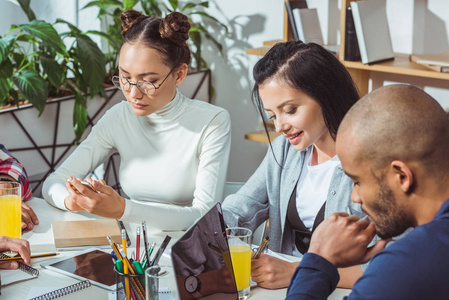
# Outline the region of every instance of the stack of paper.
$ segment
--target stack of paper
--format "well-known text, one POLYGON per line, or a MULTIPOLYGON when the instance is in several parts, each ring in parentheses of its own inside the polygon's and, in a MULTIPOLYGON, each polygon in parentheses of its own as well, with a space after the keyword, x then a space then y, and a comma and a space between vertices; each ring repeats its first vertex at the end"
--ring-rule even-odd
POLYGON ((444 52, 436 54, 413 54, 410 56, 410 60, 421 65, 437 71, 440 72, 449 72, 449 51, 444 52))

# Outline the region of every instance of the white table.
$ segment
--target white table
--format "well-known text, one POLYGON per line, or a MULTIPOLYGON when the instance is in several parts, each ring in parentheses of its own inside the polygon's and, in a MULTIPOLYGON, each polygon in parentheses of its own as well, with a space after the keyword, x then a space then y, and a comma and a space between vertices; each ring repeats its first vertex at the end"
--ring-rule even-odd
MULTIPOLYGON (((78 213, 66 212, 53 207, 44 200, 39 198, 32 198, 28 203, 36 213, 40 222, 32 231, 24 233, 22 238, 26 239, 30 242, 32 254, 47 252, 55 252, 55 248, 51 226, 51 221, 68 220, 84 220, 100 218, 100 217, 84 212, 78 213)), ((17 283, 2 287, 1 292, 1 299, 25 299, 31 287, 62 287, 79 282, 78 280, 41 267, 40 263, 56 258, 54 257, 32 259, 31 266, 39 270, 40 274, 38 278, 17 283)), ((257 287, 251 290, 251 299, 284 299, 286 294, 286 289, 270 290, 257 287)), ((167 234, 173 237, 168 248, 178 239, 182 236, 183 232, 179 231, 161 231, 149 227, 149 242, 156 242, 159 246, 167 234)), ((108 291, 95 286, 93 286, 83 291, 83 296, 87 295, 87 299, 96 299, 94 300, 108 299, 108 291)), ((133 245, 128 249, 131 251, 135 249, 135 228, 141 224, 135 223, 124 223, 133 245)), ((341 289, 337 289, 328 299, 340 299, 349 294, 350 290, 341 289)), ((71 297, 65 296, 57 299, 70 299, 68 298, 80 299, 81 292, 75 292, 71 297)), ((74 251, 61 251, 57 258, 72 255, 74 251)), ((2 278, 8 276, 8 272, 21 272, 19 271, 1 271, 2 278)), ((167 264, 170 261, 164 257, 161 263, 167 264)))

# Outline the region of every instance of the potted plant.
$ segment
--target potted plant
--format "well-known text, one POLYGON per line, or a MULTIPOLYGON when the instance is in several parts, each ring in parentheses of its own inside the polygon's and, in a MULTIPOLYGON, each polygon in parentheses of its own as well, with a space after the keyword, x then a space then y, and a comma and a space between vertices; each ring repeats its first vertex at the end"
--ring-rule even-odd
POLYGON ((90 38, 87 33, 83 32, 73 25, 63 20, 57 20, 57 23, 62 23, 67 25, 69 31, 59 34, 51 24, 37 19, 30 7, 30 0, 17 0, 30 21, 25 24, 13 24, 10 29, 0 40, 0 106, 11 104, 18 105, 28 100, 39 112, 39 116, 44 111, 48 98, 64 96, 71 92, 75 97, 75 101, 73 113, 73 128, 78 141, 86 128, 87 120, 87 106, 86 99, 97 94, 106 98, 105 90, 103 86, 105 75, 105 56, 96 44, 90 38), (72 39, 68 47, 64 44, 64 39, 72 39))

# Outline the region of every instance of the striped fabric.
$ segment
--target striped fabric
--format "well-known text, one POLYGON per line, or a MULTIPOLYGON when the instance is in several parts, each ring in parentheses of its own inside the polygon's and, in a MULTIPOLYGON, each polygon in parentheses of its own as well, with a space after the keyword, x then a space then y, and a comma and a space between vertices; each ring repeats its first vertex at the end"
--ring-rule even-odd
POLYGON ((20 164, 18 160, 11 155, 4 146, 3 144, 0 144, 0 174, 6 174, 12 177, 22 185, 22 200, 25 201, 32 197, 32 192, 29 186, 28 177, 25 168, 20 164))

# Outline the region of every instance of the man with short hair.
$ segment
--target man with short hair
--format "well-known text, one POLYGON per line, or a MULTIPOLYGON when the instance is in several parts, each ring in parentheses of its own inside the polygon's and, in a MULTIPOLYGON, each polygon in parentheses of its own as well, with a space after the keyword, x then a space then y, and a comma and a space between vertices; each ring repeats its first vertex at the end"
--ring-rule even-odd
POLYGON ((335 288, 339 279, 337 269, 367 262, 371 259, 369 266, 361 278, 356 282, 348 299, 448 299, 449 293, 449 121, 442 107, 424 91, 410 85, 390 85, 378 89, 359 100, 349 111, 342 122, 337 135, 337 152, 344 170, 354 183, 351 201, 361 204, 362 210, 370 217, 361 219, 342 213, 335 213, 325 220, 314 232, 309 249, 294 274, 288 290, 287 299, 326 299, 335 288), (385 248, 390 238, 400 234, 410 227, 416 228, 406 236, 385 248), (376 233, 383 239, 369 249, 368 245, 376 233))

